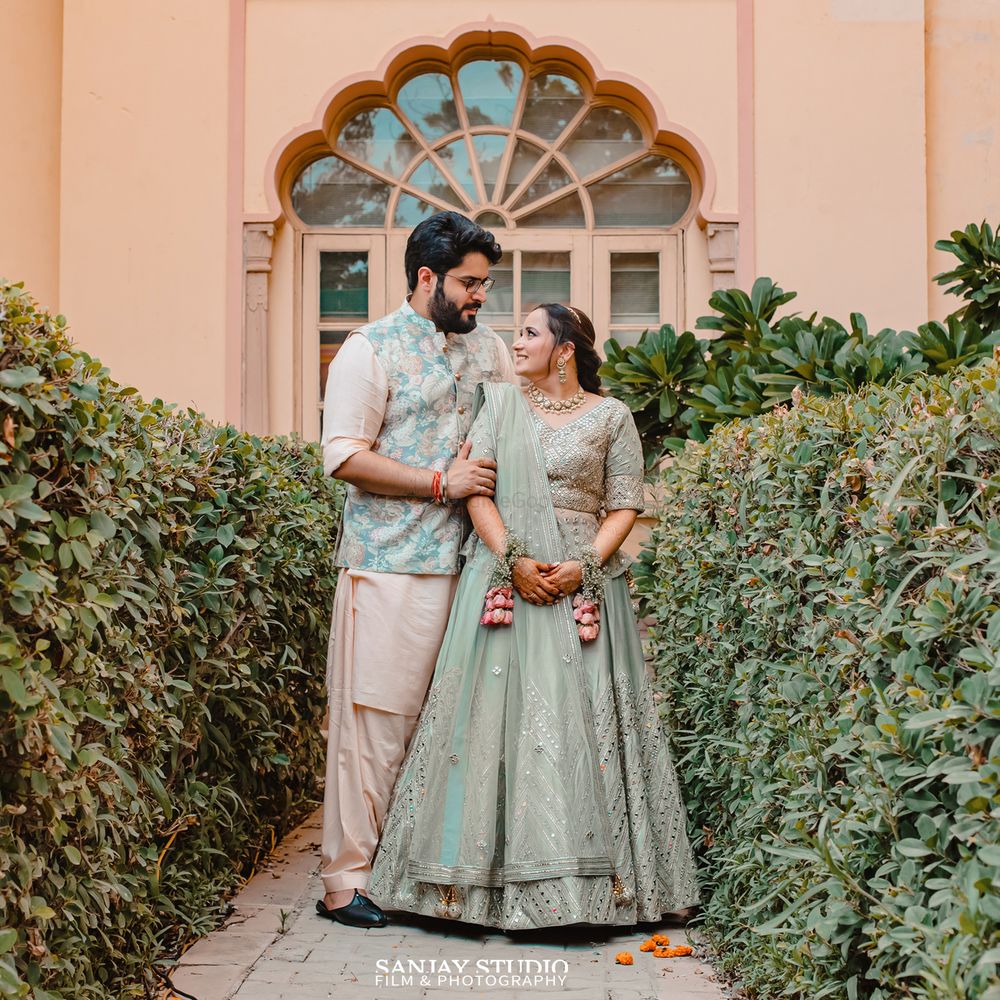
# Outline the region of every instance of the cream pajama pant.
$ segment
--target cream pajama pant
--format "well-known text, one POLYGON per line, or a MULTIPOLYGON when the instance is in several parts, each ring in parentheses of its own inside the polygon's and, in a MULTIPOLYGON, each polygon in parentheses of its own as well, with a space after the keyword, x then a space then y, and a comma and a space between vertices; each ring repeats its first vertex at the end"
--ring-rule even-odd
POLYGON ((417 721, 443 639, 459 576, 376 573, 342 568, 334 600, 327 669, 329 699, 321 871, 325 892, 367 888, 371 865, 392 789, 417 721))

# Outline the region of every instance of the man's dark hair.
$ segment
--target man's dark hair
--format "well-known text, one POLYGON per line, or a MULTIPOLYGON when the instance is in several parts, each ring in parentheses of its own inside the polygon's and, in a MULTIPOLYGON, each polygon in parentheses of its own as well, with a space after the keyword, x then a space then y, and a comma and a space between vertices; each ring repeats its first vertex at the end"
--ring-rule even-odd
POLYGON ((459 264, 467 254, 474 252, 482 253, 493 266, 501 260, 502 251, 493 234, 459 213, 445 210, 436 214, 425 220, 414 228, 407 241, 404 260, 407 283, 411 292, 416 288, 418 270, 425 265, 436 274, 442 274, 459 264))

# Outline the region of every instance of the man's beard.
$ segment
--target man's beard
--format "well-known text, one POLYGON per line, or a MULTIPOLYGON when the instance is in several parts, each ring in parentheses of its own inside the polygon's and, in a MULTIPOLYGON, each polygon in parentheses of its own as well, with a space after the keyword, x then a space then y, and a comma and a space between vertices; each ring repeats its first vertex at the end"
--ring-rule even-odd
POLYGON ((465 334, 475 329, 477 325, 477 312, 473 312, 470 318, 463 317, 463 311, 446 298, 443 291, 443 284, 439 282, 429 302, 429 310, 430 318, 442 332, 465 334))

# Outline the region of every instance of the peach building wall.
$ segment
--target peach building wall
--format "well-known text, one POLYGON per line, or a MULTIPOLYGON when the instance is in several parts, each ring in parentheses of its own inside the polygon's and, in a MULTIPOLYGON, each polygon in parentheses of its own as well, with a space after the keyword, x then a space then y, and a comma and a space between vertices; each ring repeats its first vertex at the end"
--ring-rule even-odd
POLYGON ((64 36, 60 267, 60 304, 80 345, 101 357, 119 381, 136 385, 144 395, 196 406, 218 420, 225 416, 226 234, 228 123, 227 84, 228 10, 222 0, 73 0, 65 5, 64 36))
MULTIPOLYGON (((992 224, 1000 223, 1000 0, 927 0, 926 66, 927 168, 928 227, 926 242, 928 276, 950 269, 955 257, 932 249, 934 242, 971 222, 980 223, 984 218, 992 224)), ((938 318, 955 309, 957 301, 934 283, 930 290, 931 314, 938 318)))
POLYGON ((800 293, 793 307, 807 314, 817 310, 847 323, 851 310, 865 314, 872 329, 910 326, 927 319, 923 0, 833 0, 823 3, 794 0, 760 0, 755 4, 756 82, 756 193, 757 271, 800 293))
MULTIPOLYGON (((713 210, 737 216, 755 267, 801 293, 797 305, 846 319, 850 309, 864 311, 873 325, 911 326, 954 307, 929 281, 948 261, 929 244, 970 220, 1000 219, 1000 0, 620 0, 612 5, 600 0, 429 0, 425 4, 388 0, 0 0, 0 92, 7 96, 5 134, 18 136, 17 154, 0 157, 0 274, 25 281, 47 306, 67 313, 78 342, 144 393, 198 406, 215 418, 239 414, 242 218, 267 214, 267 162, 288 132, 311 121, 321 100, 339 80, 373 73, 388 55, 418 38, 446 39, 462 25, 494 21, 521 26, 532 39, 556 39, 578 47, 607 72, 635 77, 666 116, 698 137, 717 173, 713 210)), ((296 244, 292 227, 278 224, 270 284, 270 408, 275 431, 295 424, 296 244)), ((703 230, 688 234, 688 322, 703 310, 710 288, 703 230)))
POLYGON ((0 94, 3 98, 4 120, 4 148, 0 158, 0 277, 23 282, 53 312, 59 309, 59 175, 61 67, 62 53, 62 0, 0 0, 0 94))

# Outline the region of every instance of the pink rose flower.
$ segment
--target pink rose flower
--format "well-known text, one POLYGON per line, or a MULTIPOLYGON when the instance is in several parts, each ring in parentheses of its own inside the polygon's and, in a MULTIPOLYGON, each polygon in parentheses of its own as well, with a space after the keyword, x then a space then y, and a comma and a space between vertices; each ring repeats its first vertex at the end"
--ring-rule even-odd
POLYGON ((504 624, 508 625, 512 624, 513 616, 511 609, 504 612, 504 624))
POLYGON ((582 614, 579 620, 582 626, 587 626, 592 625, 595 620, 593 613, 587 612, 582 614))
POLYGON ((504 622, 505 614, 504 610, 498 608, 491 611, 492 621, 497 624, 500 624, 504 622))

